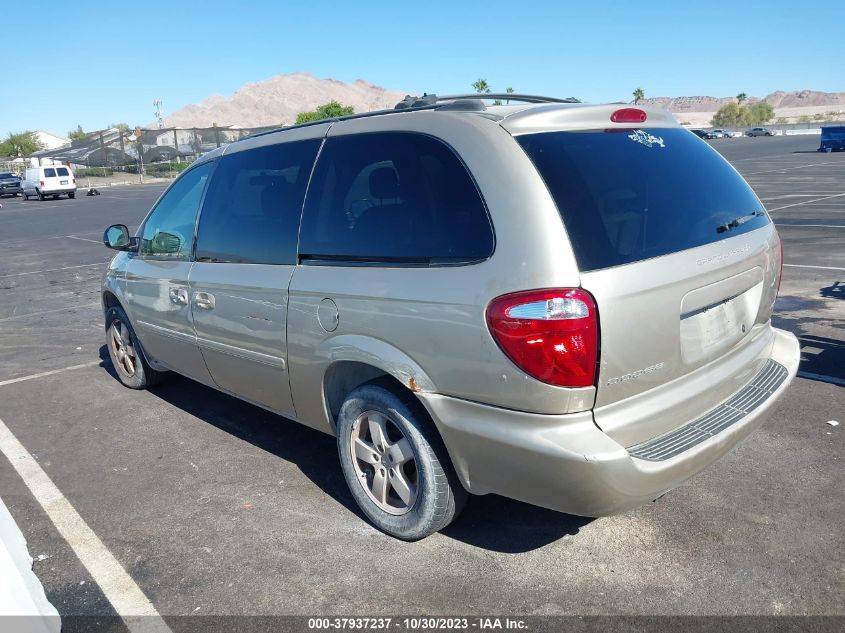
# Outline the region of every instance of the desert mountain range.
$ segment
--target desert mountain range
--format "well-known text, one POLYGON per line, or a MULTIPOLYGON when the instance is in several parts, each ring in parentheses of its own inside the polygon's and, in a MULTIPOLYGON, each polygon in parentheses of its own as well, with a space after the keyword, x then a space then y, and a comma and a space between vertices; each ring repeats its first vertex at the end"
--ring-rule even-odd
POLYGON ((314 109, 318 106, 334 100, 353 107, 356 112, 361 112, 392 107, 406 96, 405 92, 388 90, 363 80, 346 83, 333 79, 319 79, 308 73, 279 74, 266 80, 241 86, 231 97, 212 95, 200 103, 189 105, 167 116, 165 122, 167 126, 184 127, 206 127, 216 123, 220 126, 233 125, 244 127, 274 126, 293 123, 298 113, 314 109))
MULTIPOLYGON (((167 116, 165 122, 168 126, 183 127, 206 127, 215 124, 222 126, 259 127, 294 123, 297 114, 333 100, 352 106, 358 112, 392 107, 406 95, 406 91, 388 90, 363 80, 346 83, 333 79, 319 79, 308 73, 279 74, 266 80, 244 85, 231 96, 213 95, 198 104, 189 105, 167 116)), ((845 92, 832 93, 804 90, 793 92, 777 91, 762 98, 775 108, 775 116, 792 117, 845 110, 845 92)), ((690 96, 686 97, 652 97, 644 99, 643 103, 664 107, 676 114, 680 121, 703 126, 721 106, 735 99, 732 97, 690 96)), ((748 103, 754 103, 762 99, 753 96, 748 98, 748 103)))

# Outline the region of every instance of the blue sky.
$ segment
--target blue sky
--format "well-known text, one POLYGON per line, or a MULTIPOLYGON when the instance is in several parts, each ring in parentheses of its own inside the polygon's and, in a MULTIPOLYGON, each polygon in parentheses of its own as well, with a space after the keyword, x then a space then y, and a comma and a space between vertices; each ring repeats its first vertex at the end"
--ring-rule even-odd
POLYGON ((485 2, 463 1, 323 2, 248 1, 92 2, 41 2, 37 29, 4 29, 5 65, 17 68, 18 79, 0 83, 0 135, 27 129, 41 129, 63 134, 80 123, 86 130, 102 128, 115 121, 142 125, 153 120, 152 99, 161 98, 168 113, 215 93, 229 95, 242 85, 281 73, 302 71, 346 81, 361 79, 401 91, 450 93, 471 91, 471 82, 483 76, 495 90, 511 86, 518 92, 577 97, 589 102, 627 100, 638 85, 650 96, 767 94, 775 90, 845 91, 845 39, 825 36, 827 26, 842 19, 840 2, 822 0, 801 2, 702 0, 698 2, 628 1, 485 2), (57 78, 69 78, 66 84, 54 83, 57 78))

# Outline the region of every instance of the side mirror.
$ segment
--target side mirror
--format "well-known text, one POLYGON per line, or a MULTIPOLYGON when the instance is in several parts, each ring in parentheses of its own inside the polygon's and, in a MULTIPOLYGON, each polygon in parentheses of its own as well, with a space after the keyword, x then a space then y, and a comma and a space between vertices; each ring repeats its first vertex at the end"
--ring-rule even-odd
POLYGON ((130 237, 128 229, 125 225, 120 224, 116 224, 108 227, 105 231, 103 237, 103 242, 106 247, 120 251, 137 251, 137 238, 130 237))

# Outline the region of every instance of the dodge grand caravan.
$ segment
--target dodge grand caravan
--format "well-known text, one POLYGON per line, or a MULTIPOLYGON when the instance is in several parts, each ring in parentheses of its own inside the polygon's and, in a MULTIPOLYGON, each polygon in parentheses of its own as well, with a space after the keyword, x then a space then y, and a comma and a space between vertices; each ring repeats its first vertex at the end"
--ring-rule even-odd
POLYGON ((502 95, 521 104, 490 106, 468 97, 406 99, 393 110, 296 126, 243 139, 201 157, 162 194, 133 237, 124 225, 113 225, 103 234, 106 245, 119 251, 108 266, 102 288, 107 347, 119 378, 128 388, 146 388, 173 371, 336 437, 341 470, 358 505, 378 528, 401 539, 419 539, 446 526, 459 513, 468 494, 495 493, 567 513, 602 517, 653 500, 718 459, 757 427, 796 374, 800 352, 795 336, 772 327, 771 316, 781 276, 782 248, 776 229, 756 194, 721 156, 662 110, 502 95))

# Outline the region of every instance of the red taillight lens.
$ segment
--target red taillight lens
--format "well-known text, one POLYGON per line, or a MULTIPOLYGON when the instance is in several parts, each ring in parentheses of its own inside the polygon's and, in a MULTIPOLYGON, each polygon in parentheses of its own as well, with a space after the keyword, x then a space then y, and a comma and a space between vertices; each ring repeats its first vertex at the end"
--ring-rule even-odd
POLYGON ((43 188, 45 185, 44 181, 40 181, 40 186, 43 188))
POLYGON ((586 387, 594 384, 598 350, 597 341, 598 320, 594 300, 590 294, 580 289, 555 289, 522 292, 505 295, 492 300, 487 310, 488 326, 495 340, 507 356, 523 371, 540 381, 563 387, 586 387))
POLYGON ((77 183, 76 182, 75 178, 73 178, 72 181, 73 184, 77 183))
POLYGON ((779 290, 781 285, 783 274, 784 259, 783 240, 779 234, 778 235, 779 246, 780 252, 780 267, 778 281, 777 294, 779 294, 779 290))
POLYGON ((635 108, 623 108, 613 112, 610 118, 612 122, 619 123, 641 123, 647 121, 647 113, 641 109, 635 108))

